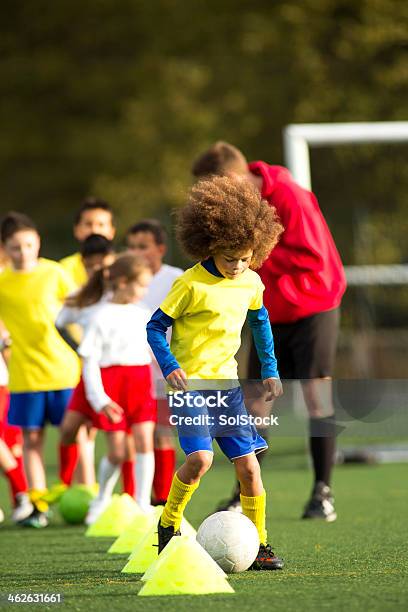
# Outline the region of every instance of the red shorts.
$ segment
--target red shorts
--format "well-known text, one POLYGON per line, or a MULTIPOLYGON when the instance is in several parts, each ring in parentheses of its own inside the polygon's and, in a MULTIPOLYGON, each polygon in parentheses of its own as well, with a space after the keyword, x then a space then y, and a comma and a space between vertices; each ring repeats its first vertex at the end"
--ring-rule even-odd
POLYGON ((8 424, 7 417, 9 405, 9 393, 7 387, 3 386, 0 386, 0 439, 1 437, 10 449, 16 445, 23 446, 23 438, 22 429, 17 426, 8 424))
POLYGON ((67 409, 79 412, 92 422, 93 426, 104 431, 128 431, 133 424, 149 421, 155 422, 157 418, 156 400, 153 398, 150 365, 134 366, 125 366, 121 365, 101 368, 101 376, 104 389, 107 395, 124 410, 123 419, 118 423, 111 423, 105 415, 94 411, 86 398, 83 380, 82 377, 73 394, 67 409))
POLYGON ((170 424, 170 420, 171 412, 169 406, 167 397, 165 398, 157 398, 157 426, 165 428, 174 427, 170 424))

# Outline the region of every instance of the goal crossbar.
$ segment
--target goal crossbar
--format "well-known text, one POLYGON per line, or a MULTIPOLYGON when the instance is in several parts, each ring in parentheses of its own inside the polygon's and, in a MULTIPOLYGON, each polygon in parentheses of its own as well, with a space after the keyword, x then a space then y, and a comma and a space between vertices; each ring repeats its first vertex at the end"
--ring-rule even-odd
POLYGON ((291 124, 285 127, 283 132, 284 144, 285 163, 298 183, 307 189, 311 190, 311 180, 309 146, 319 146, 343 144, 386 143, 408 142, 408 121, 393 121, 391 122, 363 122, 341 123, 297 124, 291 124))
MULTIPOLYGON (((295 180, 306 189, 311 189, 311 177, 309 147, 315 147, 331 145, 375 143, 395 143, 408 142, 408 121, 391 121, 389 122, 360 122, 338 123, 292 124, 285 127, 283 132, 285 163, 295 180)), ((345 267, 348 284, 356 286, 393 285, 408 285, 408 264, 400 265, 369 265, 349 266, 345 267)))

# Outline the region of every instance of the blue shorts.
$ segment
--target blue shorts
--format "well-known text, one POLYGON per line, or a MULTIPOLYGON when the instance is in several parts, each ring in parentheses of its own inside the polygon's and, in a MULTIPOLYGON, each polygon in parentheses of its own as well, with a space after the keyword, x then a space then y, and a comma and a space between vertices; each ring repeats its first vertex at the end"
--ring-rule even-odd
POLYGON ((237 458, 262 451, 268 447, 266 441, 258 434, 247 413, 241 388, 236 388, 220 391, 191 391, 184 394, 180 392, 169 396, 170 422, 177 426, 180 445, 186 455, 203 450, 213 452, 212 441, 216 440, 222 452, 232 461, 237 458))
POLYGON ((12 425, 16 425, 26 429, 39 429, 44 427, 47 422, 57 426, 61 423, 66 408, 72 393, 73 389, 61 389, 63 390, 16 393, 12 392, 10 395, 10 405, 8 415, 8 422, 12 425))

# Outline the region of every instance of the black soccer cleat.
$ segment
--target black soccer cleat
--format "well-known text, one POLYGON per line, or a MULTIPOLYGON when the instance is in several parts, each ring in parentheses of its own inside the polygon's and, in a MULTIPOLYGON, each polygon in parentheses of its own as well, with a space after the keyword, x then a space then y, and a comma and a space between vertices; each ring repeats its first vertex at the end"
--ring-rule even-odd
POLYGON ((39 529, 47 527, 49 523, 48 517, 46 512, 41 512, 35 507, 31 515, 18 523, 20 526, 27 527, 39 529))
POLYGON ((261 544, 259 550, 258 554, 255 560, 252 565, 247 569, 252 570, 279 570, 283 569, 284 564, 283 560, 276 556, 272 550, 271 545, 267 544, 261 544))
POLYGON ((165 547, 174 536, 181 536, 180 530, 175 531, 173 526, 165 527, 162 526, 159 519, 158 528, 158 553, 160 554, 165 547))
POLYGON ((302 517, 304 519, 320 519, 329 522, 336 521, 337 517, 334 506, 334 499, 332 495, 330 487, 323 482, 317 482, 315 486, 310 499, 306 505, 302 517))

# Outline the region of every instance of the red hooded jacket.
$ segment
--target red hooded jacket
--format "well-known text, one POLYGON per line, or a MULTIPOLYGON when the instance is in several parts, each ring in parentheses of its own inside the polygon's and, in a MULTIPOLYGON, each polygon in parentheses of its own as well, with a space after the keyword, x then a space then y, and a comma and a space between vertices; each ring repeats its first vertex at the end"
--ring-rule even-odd
POLYGON ((251 172, 262 177, 263 181, 261 196, 275 207, 285 229, 278 244, 258 271, 266 288, 264 294, 264 301, 272 323, 291 323, 308 316, 338 307, 346 287, 346 281, 343 266, 332 236, 313 193, 306 190, 296 183, 287 169, 281 166, 271 166, 261 161, 249 163, 249 168, 251 172))

